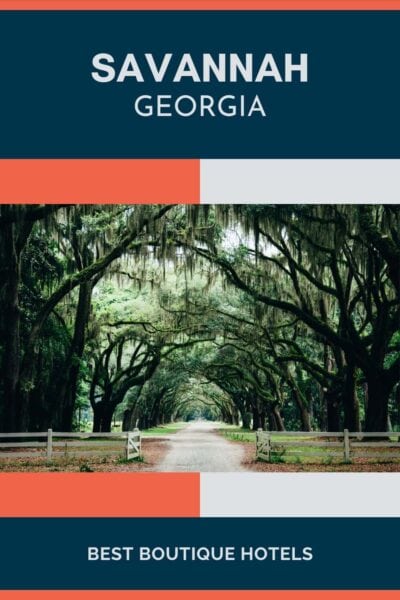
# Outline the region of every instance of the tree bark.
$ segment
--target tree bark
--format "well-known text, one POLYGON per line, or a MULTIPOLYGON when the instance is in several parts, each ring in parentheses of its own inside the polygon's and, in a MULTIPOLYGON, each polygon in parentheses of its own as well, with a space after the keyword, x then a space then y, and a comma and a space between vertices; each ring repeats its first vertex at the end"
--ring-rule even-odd
POLYGON ((341 431, 340 406, 340 401, 339 394, 337 389, 334 385, 332 388, 326 389, 324 390, 324 394, 326 406, 327 416, 327 432, 337 432, 341 431))
POLYGON ((79 296, 75 319, 74 333, 70 348, 66 360, 66 366, 60 387, 60 393, 58 401, 60 406, 58 427, 62 431, 71 431, 74 413, 80 369, 80 362, 83 356, 85 344, 85 333, 90 314, 91 301, 93 286, 93 282, 84 282, 79 289, 79 296))
POLYGON ((252 410, 253 414, 253 422, 252 427, 253 431, 255 431, 260 428, 264 430, 265 426, 266 414, 264 410, 260 410, 258 406, 253 406, 252 410))
POLYGON ((344 423, 344 428, 345 428, 352 432, 357 432, 361 430, 359 402, 356 387, 356 370, 354 364, 348 364, 345 371, 343 390, 344 423))
POLYGON ((245 429, 250 429, 251 421, 251 411, 250 413, 247 409, 242 412, 241 411, 242 424, 242 428, 245 429))
POLYGON ((16 224, 10 224, 4 227, 3 236, 3 254, 7 262, 7 271, 6 282, 3 288, 3 348, 2 373, 4 402, 3 421, 1 429, 6 432, 20 431, 20 421, 21 415, 18 410, 18 388, 20 368, 20 320, 19 297, 20 273, 20 257, 17 250, 16 229, 16 224))
POLYGON ((111 430, 113 415, 117 404, 113 402, 102 401, 95 404, 93 408, 93 432, 110 432, 111 430))
POLYGON ((384 432, 387 430, 388 416, 388 406, 390 391, 386 380, 384 371, 372 371, 366 374, 367 390, 367 395, 368 399, 366 412, 365 431, 370 432, 384 432))

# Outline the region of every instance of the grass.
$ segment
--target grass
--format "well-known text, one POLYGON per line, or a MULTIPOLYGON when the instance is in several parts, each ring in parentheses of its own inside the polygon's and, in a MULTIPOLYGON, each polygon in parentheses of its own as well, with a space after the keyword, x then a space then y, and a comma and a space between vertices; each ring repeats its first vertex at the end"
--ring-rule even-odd
POLYGON ((218 430, 227 440, 238 442, 255 443, 255 432, 251 430, 235 426, 229 426, 225 425, 218 430))
POLYGON ((175 434, 185 426, 188 424, 185 422, 177 422, 175 423, 171 423, 164 425, 162 425, 144 430, 141 432, 143 437, 147 437, 160 436, 175 434))
POLYGON ((116 471, 121 470, 117 467, 132 464, 145 463, 144 455, 128 460, 122 455, 116 455, 110 456, 75 457, 67 457, 61 456, 48 462, 44 457, 33 459, 22 459, 0 461, 0 472, 37 471, 63 472, 68 471, 75 471, 87 473, 98 471, 116 471))
POLYGON ((117 464, 129 464, 135 462, 145 463, 143 455, 139 455, 139 456, 129 459, 122 457, 118 458, 117 462, 119 463, 117 464))
MULTIPOLYGON (((344 463, 342 447, 324 447, 311 445, 309 446, 295 446, 283 447, 279 445, 279 442, 291 441, 292 442, 312 442, 313 437, 301 436, 286 436, 281 434, 275 437, 272 432, 271 439, 274 444, 271 454, 271 463, 306 464, 318 464, 325 465, 340 464, 344 463), (316 452, 323 456, 315 456, 316 452)), ((234 442, 255 444, 255 432, 251 430, 235 426, 230 426, 222 423, 219 433, 229 440, 234 442)), ((400 453, 398 458, 390 458, 384 455, 394 451, 390 449, 387 450, 382 448, 379 452, 380 456, 373 456, 363 459, 357 457, 357 452, 352 454, 352 460, 353 464, 367 461, 374 464, 395 463, 400 461, 400 453)), ((362 449, 366 454, 376 452, 377 448, 368 449, 367 447, 362 449)), ((360 451, 360 447, 354 450, 360 451)))

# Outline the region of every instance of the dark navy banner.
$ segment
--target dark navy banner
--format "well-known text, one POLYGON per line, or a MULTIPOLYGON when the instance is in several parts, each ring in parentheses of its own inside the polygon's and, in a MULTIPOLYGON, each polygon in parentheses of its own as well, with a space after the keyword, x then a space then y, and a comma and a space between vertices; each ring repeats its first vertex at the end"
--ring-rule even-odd
POLYGON ((338 158, 400 158, 400 11, 303 11, 221 11, 86 11, 1 11, 0 18, 1 87, 0 102, 0 158, 218 158, 223 157, 338 158), (203 72, 204 55, 215 65, 203 72), (300 63, 303 55, 303 73, 289 67, 300 63), (93 64, 95 55, 103 69, 96 70, 93 64), (134 62, 124 64, 127 55, 133 55, 134 62), (183 56, 184 64, 176 77, 183 56))
POLYGON ((181 519, 171 518, 130 518, 54 519, 30 518, 4 519, 0 520, 0 589, 282 589, 399 589, 398 544, 400 533, 400 519, 386 518, 214 518, 181 519))

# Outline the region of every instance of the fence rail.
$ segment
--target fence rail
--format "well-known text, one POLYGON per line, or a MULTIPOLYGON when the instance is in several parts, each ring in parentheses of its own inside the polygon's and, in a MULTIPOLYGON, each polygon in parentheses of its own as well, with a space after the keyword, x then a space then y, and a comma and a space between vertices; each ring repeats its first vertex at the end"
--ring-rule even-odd
POLYGON ((256 431, 256 458, 269 462, 284 461, 292 459, 305 462, 307 458, 328 460, 335 459, 349 463, 360 458, 379 459, 383 460, 390 459, 400 459, 400 432, 350 432, 346 429, 341 432, 271 432, 260 430, 256 431), (296 440, 286 438, 298 438, 296 440))
POLYGON ((137 430, 126 432, 91 433, 85 432, 54 432, 51 428, 46 432, 0 433, 0 459, 27 458, 43 458, 50 460, 59 458, 114 455, 130 460, 141 456, 141 432, 137 430), (18 449, 23 449, 22 453, 18 449))

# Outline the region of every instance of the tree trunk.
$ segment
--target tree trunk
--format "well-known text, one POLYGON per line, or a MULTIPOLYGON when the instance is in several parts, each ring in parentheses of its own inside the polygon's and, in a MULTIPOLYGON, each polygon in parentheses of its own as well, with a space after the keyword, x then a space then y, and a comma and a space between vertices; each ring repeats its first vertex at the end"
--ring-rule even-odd
POLYGON ((278 405, 274 405, 272 409, 276 423, 276 430, 279 431, 285 431, 285 427, 284 422, 279 409, 278 405))
POLYGON ((253 406, 252 410, 253 412, 253 422, 252 427, 253 431, 255 431, 260 428, 264 430, 265 428, 266 413, 264 409, 260 409, 258 406, 256 407, 253 406))
POLYGON ((251 421, 251 419, 252 415, 250 411, 244 410, 241 414, 242 424, 242 428, 245 429, 250 429, 251 421))
POLYGON ((304 406, 300 407, 301 429, 303 431, 311 431, 311 420, 309 412, 307 408, 303 405, 304 406))
MULTIPOLYGON (((1 265, 4 275, 0 290, 0 297, 1 307, 3 356, 1 366, 2 391, 4 398, 4 408, 3 413, 0 417, 0 430, 11 432, 16 431, 25 431, 28 423, 27 411, 20 410, 20 388, 19 390, 21 366, 20 325, 19 288, 21 281, 21 256, 32 229, 33 222, 25 222, 23 218, 24 208, 8 205, 4 205, 0 210, 6 221, 0 232, 0 253, 1 265), (15 212, 19 213, 20 219, 15 219, 15 212), (11 217, 8 223, 6 217, 11 217)), ((33 353, 28 359, 33 362, 34 358, 33 353)))
POLYGON ((113 402, 102 401, 96 403, 93 409, 94 418, 93 419, 93 432, 111 432, 112 421, 113 415, 117 404, 113 402))
POLYGON ((400 428, 400 382, 396 387, 395 391, 394 400, 395 400, 394 404, 395 408, 395 416, 397 423, 397 427, 400 428))
POLYGON ((365 431, 370 432, 384 432, 387 430, 388 416, 388 406, 390 391, 386 382, 384 372, 378 372, 374 371, 366 374, 367 388, 367 405, 365 427, 365 431))
POLYGON ((311 419, 307 404, 307 400, 305 396, 301 391, 298 385, 296 385, 292 377, 290 377, 289 382, 292 388, 293 397, 298 407, 300 415, 301 429, 303 431, 311 431, 311 419))
POLYGON ((65 360, 65 368, 59 384, 60 391, 57 399, 58 409, 57 408, 56 428, 62 431, 71 431, 72 427, 81 363, 85 346, 85 338, 86 328, 90 315, 91 299, 93 286, 93 282, 85 282, 79 288, 79 295, 75 318, 74 333, 68 353, 65 360))
POLYGON ((101 425, 101 431, 104 432, 111 432, 112 424, 113 417, 116 406, 114 403, 109 403, 105 408, 103 412, 102 420, 101 425))
POLYGON ((325 400, 326 404, 327 418, 327 432, 337 432, 341 431, 340 414, 340 401, 338 392, 335 387, 332 389, 328 389, 324 391, 325 400))
POLYGON ((138 411, 136 406, 135 406, 130 409, 127 409, 124 411, 122 429, 124 431, 130 431, 137 427, 139 420, 139 416, 138 411))
POLYGON ((232 419, 233 423, 235 426, 239 426, 239 412, 235 405, 234 407, 233 405, 232 414, 232 419))
POLYGON ((255 431, 260 427, 260 417, 258 409, 256 406, 253 406, 252 409, 252 413, 253 417, 252 422, 252 430, 255 431))
POLYGON ((100 432, 101 430, 102 415, 103 411, 103 406, 101 402, 97 402, 93 407, 93 432, 100 432))
POLYGON ((345 428, 352 432, 357 432, 361 430, 359 402, 356 387, 356 374, 355 365, 349 364, 346 369, 343 390, 344 423, 344 428, 345 428))
POLYGON ((2 430, 8 432, 19 431, 17 404, 17 398, 20 362, 20 316, 19 303, 20 263, 17 252, 15 234, 15 225, 6 225, 3 235, 3 249, 4 255, 7 259, 7 276, 5 285, 3 289, 3 298, 2 315, 4 326, 3 338, 2 342, 4 347, 2 365, 2 371, 4 403, 2 430))
POLYGON ((278 429, 277 420, 276 422, 275 414, 270 410, 269 409, 267 413, 268 427, 269 431, 277 431, 278 429))
POLYGON ((151 409, 151 413, 149 419, 150 427, 155 427, 159 424, 160 418, 160 409, 162 400, 166 391, 166 387, 164 387, 160 390, 159 390, 153 402, 153 405, 151 409))

